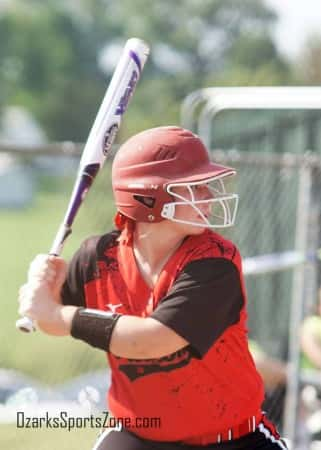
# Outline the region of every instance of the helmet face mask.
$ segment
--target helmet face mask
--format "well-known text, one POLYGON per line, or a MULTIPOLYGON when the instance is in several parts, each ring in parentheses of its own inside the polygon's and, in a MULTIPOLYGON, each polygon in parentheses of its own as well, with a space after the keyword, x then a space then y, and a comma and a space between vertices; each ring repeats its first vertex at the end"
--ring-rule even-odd
POLYGON ((238 195, 234 193, 227 193, 224 182, 222 177, 216 177, 192 183, 172 183, 166 186, 166 190, 172 197, 174 201, 164 204, 161 214, 162 218, 176 222, 205 228, 226 228, 234 225, 238 204, 238 195))

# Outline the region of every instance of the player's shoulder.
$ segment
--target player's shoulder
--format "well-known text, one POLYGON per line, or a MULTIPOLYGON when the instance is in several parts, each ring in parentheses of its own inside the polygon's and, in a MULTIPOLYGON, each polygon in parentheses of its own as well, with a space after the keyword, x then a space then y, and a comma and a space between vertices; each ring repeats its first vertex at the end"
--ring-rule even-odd
POLYGON ((69 264, 69 273, 75 273, 79 274, 84 283, 96 278, 99 274, 99 261, 106 260, 111 260, 111 258, 108 259, 108 252, 118 245, 118 238, 120 233, 117 231, 112 231, 102 235, 92 236, 83 241, 76 253, 73 256, 69 264))
POLYGON ((120 233, 118 230, 114 230, 102 235, 98 235, 92 236, 83 241, 80 247, 80 253, 83 255, 87 255, 87 257, 94 257, 98 258, 110 249, 118 245, 118 240, 120 233))
POLYGON ((188 246, 187 250, 190 255, 191 259, 212 258, 222 258, 230 260, 234 262, 240 258, 239 250, 235 244, 230 240, 217 233, 211 230, 207 230, 200 235, 190 237, 187 241, 188 246))

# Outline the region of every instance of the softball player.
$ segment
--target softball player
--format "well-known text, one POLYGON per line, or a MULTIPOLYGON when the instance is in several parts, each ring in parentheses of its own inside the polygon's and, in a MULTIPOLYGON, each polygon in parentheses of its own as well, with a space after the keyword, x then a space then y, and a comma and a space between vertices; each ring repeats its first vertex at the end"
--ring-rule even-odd
POLYGON ((261 410, 264 394, 263 384, 248 349, 246 322, 246 294, 243 279, 240 254, 234 244, 216 233, 214 228, 233 226, 238 200, 237 194, 227 192, 224 181, 236 173, 233 169, 210 162, 208 153, 199 137, 179 127, 160 127, 145 131, 129 139, 119 150, 113 163, 112 180, 117 213, 115 221, 117 230, 85 241, 68 266, 62 259, 39 255, 30 266, 28 283, 20 289, 20 313, 36 320, 39 328, 51 335, 70 335, 106 352, 113 379, 108 395, 109 408, 114 417, 124 425, 121 431, 105 429, 96 444, 94 450, 187 449, 286 449, 286 445, 261 410))

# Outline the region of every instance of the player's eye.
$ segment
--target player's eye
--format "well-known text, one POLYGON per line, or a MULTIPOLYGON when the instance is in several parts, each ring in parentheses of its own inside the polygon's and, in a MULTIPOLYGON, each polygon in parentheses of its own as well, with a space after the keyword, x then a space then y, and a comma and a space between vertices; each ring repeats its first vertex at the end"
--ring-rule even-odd
POLYGON ((203 191, 208 191, 209 187, 209 183, 203 183, 205 184, 196 185, 192 186, 192 190, 195 192, 200 191, 198 192, 203 191))

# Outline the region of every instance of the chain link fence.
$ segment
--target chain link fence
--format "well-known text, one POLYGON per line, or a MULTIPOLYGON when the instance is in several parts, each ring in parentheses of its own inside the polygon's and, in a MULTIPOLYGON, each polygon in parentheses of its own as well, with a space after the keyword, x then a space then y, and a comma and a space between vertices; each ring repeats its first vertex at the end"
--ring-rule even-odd
MULTIPOLYGON (((284 389, 277 387, 267 407, 272 417, 280 426, 284 425, 284 431, 295 443, 294 448, 307 448, 309 438, 304 421, 299 419, 302 413, 301 390, 305 382, 300 361, 300 330, 305 316, 312 314, 317 302, 317 290, 320 283, 320 268, 317 254, 320 246, 321 228, 321 192, 320 188, 321 158, 317 156, 317 152, 309 152, 304 155, 239 152, 213 152, 214 160, 233 165, 239 172, 237 189, 241 196, 237 227, 229 234, 238 245, 245 260, 250 257, 253 263, 253 270, 246 280, 249 302, 249 334, 268 355, 286 363, 288 368, 288 382, 284 389), (289 255, 288 264, 284 265, 282 261, 285 255, 289 255), (290 250, 295 250, 290 258, 290 250)), ((319 379, 318 390, 321 385, 319 379)))
MULTIPOLYGON (((317 157, 321 155, 321 114, 320 87, 252 87, 230 88, 213 87, 195 91, 189 94, 182 103, 181 120, 185 127, 195 130, 210 148, 220 148, 232 155, 242 153, 241 171, 247 172, 244 162, 254 152, 260 152, 260 162, 251 165, 244 189, 239 188, 250 200, 246 212, 254 215, 248 228, 246 215, 243 223, 240 211, 238 233, 235 239, 244 250, 243 254, 265 252, 267 247, 277 252, 267 256, 256 256, 249 266, 257 274, 246 279, 250 300, 250 332, 269 354, 283 359, 287 364, 287 377, 284 413, 277 416, 284 418, 284 433, 292 442, 292 448, 310 448, 308 435, 313 438, 316 428, 312 420, 302 420, 302 406, 301 389, 305 382, 312 384, 320 390, 320 372, 316 371, 312 376, 302 375, 300 355, 300 334, 303 318, 314 310, 317 302, 316 289, 320 284, 320 269, 317 262, 321 253, 316 251, 320 246, 320 164, 317 157), (274 161, 273 165, 264 163, 264 157, 274 161), (251 170, 256 171, 257 181, 253 181, 251 170), (293 247, 293 252, 286 251, 293 247)), ((319 416, 313 421, 319 423, 319 439, 321 439, 321 402, 319 416)), ((275 404, 279 410, 283 404, 278 397, 275 404)), ((312 411, 310 398, 308 408, 312 411)), ((275 421, 282 423, 275 415, 275 421)))

